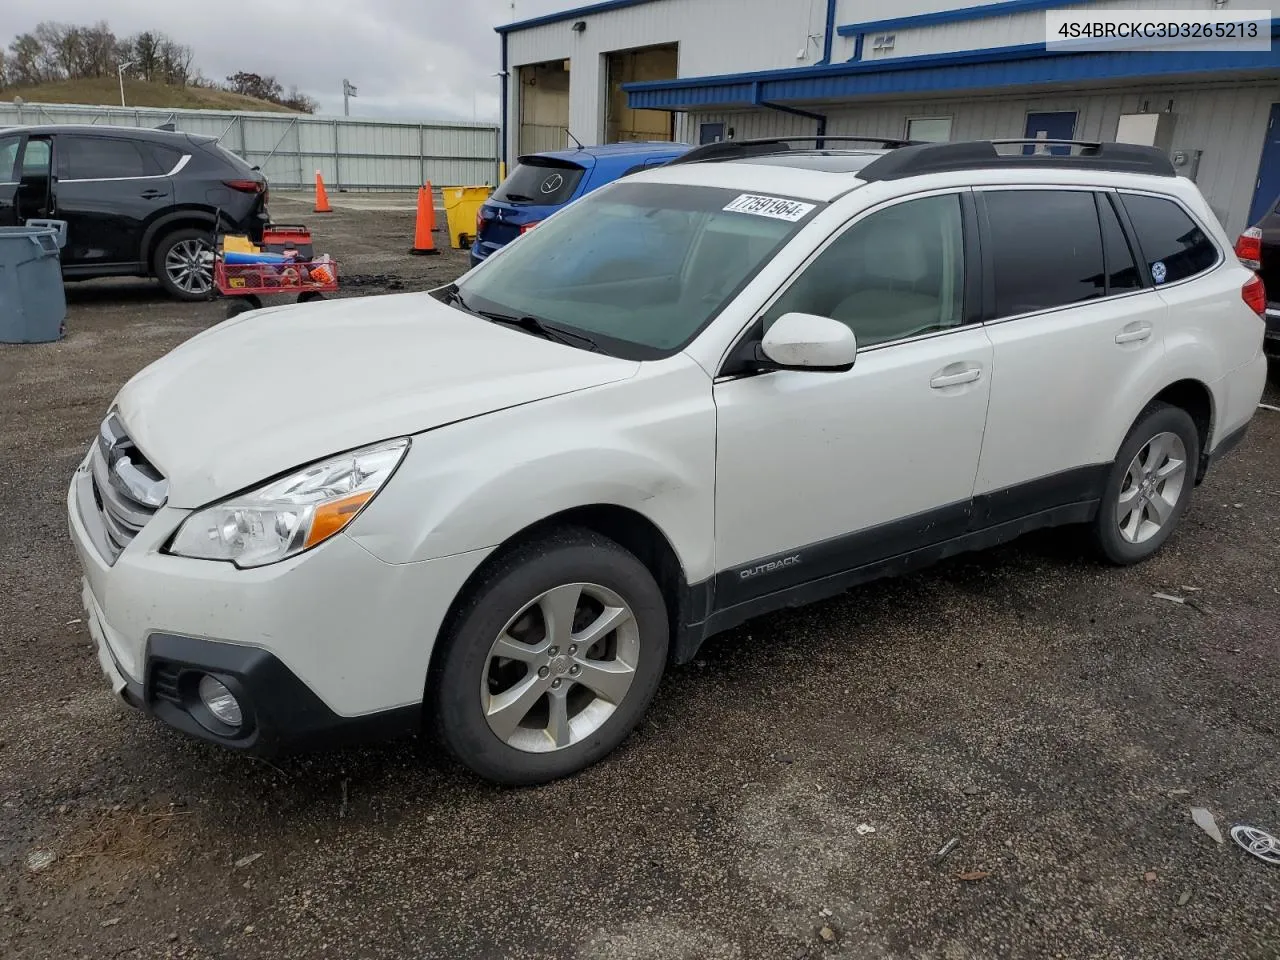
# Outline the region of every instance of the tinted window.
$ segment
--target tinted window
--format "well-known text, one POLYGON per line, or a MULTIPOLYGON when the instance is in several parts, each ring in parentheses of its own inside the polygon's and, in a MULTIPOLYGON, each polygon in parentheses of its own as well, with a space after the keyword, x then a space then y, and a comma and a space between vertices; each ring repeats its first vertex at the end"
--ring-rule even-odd
POLYGON ((515 203, 532 203, 542 205, 557 205, 567 202, 573 195, 585 171, 582 167, 570 164, 550 164, 539 162, 539 158, 531 158, 518 164, 493 194, 493 199, 515 203))
POLYGON ((1142 284, 1135 260, 1110 199, 1107 195, 1098 195, 1098 203, 1106 261, 1108 292, 1113 293, 1140 288, 1142 284))
POLYGON ((956 326, 962 323, 964 270, 962 221, 959 196, 951 194, 903 202, 872 214, 854 224, 821 253, 765 315, 765 328, 785 312, 801 312, 830 317, 846 324, 854 331, 859 345, 870 345, 956 326))
POLYGON ((1099 221, 1092 192, 1031 190, 984 192, 990 227, 997 317, 1006 317, 1085 301, 1105 295, 1104 261, 1099 221))
POLYGON ((25 177, 33 176, 37 177, 48 176, 51 162, 51 153, 49 140, 30 139, 27 143, 23 153, 21 174, 25 177))
POLYGON ((183 152, 170 146, 159 144, 148 144, 145 148, 150 152, 155 161, 155 168, 159 171, 166 174, 174 168, 183 156, 183 152))
POLYGON ((1123 203, 1132 223, 1137 240, 1154 282, 1158 285, 1185 279, 1214 265, 1218 258, 1216 248, 1204 233, 1175 202, 1162 198, 1130 194, 1123 194, 1123 203))
POLYGON ((665 355, 687 343, 821 207, 819 203, 773 198, 770 209, 752 205, 753 197, 728 189, 622 181, 585 196, 507 246, 457 285, 466 309, 515 317, 534 316, 548 324, 588 334, 607 352, 636 359, 665 355))
POLYGON ((20 138, 14 136, 0 138, 0 182, 9 181, 13 175, 20 138))
POLYGON ((147 175, 142 155, 132 142, 106 138, 65 136, 59 138, 59 171, 62 179, 101 179, 139 177, 147 175))

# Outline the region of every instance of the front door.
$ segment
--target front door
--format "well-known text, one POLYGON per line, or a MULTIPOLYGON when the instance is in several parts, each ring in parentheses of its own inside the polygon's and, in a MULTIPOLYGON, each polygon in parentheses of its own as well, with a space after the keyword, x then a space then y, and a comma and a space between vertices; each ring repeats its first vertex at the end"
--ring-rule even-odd
POLYGON ((1255 188, 1248 219, 1248 225, 1257 224, 1273 207, 1280 196, 1280 102, 1271 106, 1269 121, 1259 165, 1255 188))
MULTIPOLYGON (((1077 115, 1073 110, 1060 112, 1028 112, 1024 137, 1031 140, 1070 140, 1074 137, 1077 115)), ((1065 155, 1070 153, 1070 146, 1060 146, 1038 147, 1031 145, 1023 147, 1023 154, 1031 155, 1038 151, 1065 155)))
POLYGON ((87 268, 135 264, 141 259, 142 236, 145 226, 159 213, 173 204, 173 191, 169 178, 163 175, 155 158, 128 139, 89 135, 60 134, 55 143, 57 178, 55 199, 58 218, 68 222, 68 240, 62 255, 64 266, 87 268))
POLYGON ((993 349, 982 327, 966 323, 977 314, 965 287, 965 235, 974 221, 962 212, 962 194, 953 192, 892 203, 863 216, 827 245, 764 314, 751 336, 759 336, 775 318, 792 311, 828 316, 850 325, 860 345, 854 368, 844 373, 777 371, 720 380, 713 389, 717 408, 716 547, 715 607, 726 608, 950 539, 966 531, 987 409, 993 349))
POLYGON ((16 203, 20 184, 20 174, 18 168, 18 159, 22 138, 19 134, 0 135, 0 226, 18 226, 16 203))

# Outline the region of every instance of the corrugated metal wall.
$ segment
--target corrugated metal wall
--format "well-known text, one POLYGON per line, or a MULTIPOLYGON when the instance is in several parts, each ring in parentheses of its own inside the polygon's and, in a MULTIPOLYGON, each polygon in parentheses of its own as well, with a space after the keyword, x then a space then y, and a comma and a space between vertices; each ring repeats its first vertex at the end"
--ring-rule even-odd
POLYGON ((179 131, 219 138, 222 145, 263 170, 274 187, 285 188, 308 187, 319 169, 330 188, 379 190, 416 188, 428 179, 436 186, 496 184, 499 131, 497 125, 465 123, 419 123, 267 113, 100 107, 96 106, 0 103, 0 125, 73 123, 153 127, 172 122, 179 131))
MULTIPOLYGON (((829 134, 902 137, 908 117, 952 117, 951 140, 1024 137, 1028 111, 1077 111, 1076 137, 1080 139, 1114 140, 1120 114, 1169 109, 1177 116, 1173 140, 1173 150, 1203 150, 1196 181, 1230 235, 1243 230, 1252 197, 1271 104, 1280 100, 1280 82, 1269 81, 1250 84, 1171 85, 1049 95, 877 102, 863 105, 807 105, 807 109, 827 114, 829 134)), ((815 131, 815 121, 768 110, 746 112, 693 114, 678 117, 677 138, 696 143, 699 122, 722 122, 734 130, 735 139, 766 136, 811 136, 815 131)))

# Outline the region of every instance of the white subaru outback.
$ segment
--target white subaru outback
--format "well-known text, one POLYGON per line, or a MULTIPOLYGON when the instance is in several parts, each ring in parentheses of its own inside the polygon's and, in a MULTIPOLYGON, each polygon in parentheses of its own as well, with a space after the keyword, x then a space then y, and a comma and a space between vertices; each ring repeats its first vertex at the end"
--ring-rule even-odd
POLYGON ((200 334, 137 374, 119 393, 69 490, 69 524, 84 570, 83 598, 102 667, 121 697, 183 731, 232 748, 259 751, 428 726, 476 774, 507 784, 531 784, 575 772, 609 754, 639 722, 667 665, 688 661, 708 636, 769 610, 805 602, 1046 526, 1087 524, 1103 558, 1124 565, 1153 555, 1173 533, 1207 467, 1241 438, 1264 388, 1264 294, 1195 187, 1152 148, 1117 145, 970 143, 852 146, 771 141, 716 144, 582 198, 450 286, 431 292, 255 311, 200 334))

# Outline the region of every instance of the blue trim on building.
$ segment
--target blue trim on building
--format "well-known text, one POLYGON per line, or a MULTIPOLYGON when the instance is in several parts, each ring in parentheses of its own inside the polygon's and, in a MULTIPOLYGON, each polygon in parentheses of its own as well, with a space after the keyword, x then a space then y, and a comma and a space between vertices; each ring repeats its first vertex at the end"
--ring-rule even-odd
POLYGON ((529 28, 570 20, 579 19, 586 16, 649 3, 656 0, 604 0, 604 1, 525 20, 500 25, 494 28, 496 32, 504 34, 529 28))
POLYGON ((829 64, 831 60, 836 25, 835 23, 838 0, 827 0, 827 7, 825 25, 823 37, 823 56, 820 63, 829 64))
MULTIPOLYGON (((1280 69, 1280 44, 1274 44, 1270 51, 1242 52, 1183 52, 1174 57, 1163 51, 1088 52, 1048 50, 1040 43, 975 50, 706 77, 630 83, 624 85, 631 108, 682 110, 704 106, 752 106, 753 89, 766 101, 798 101, 896 94, 954 92, 1010 86, 1027 86, 1280 69)), ((1280 35, 1280 19, 1272 21, 1272 36, 1280 35)))
POLYGON ((842 36, 856 36, 861 34, 914 27, 920 27, 1058 8, 1081 3, 1081 0, 1006 0, 999 2, 951 9, 921 14, 837 26, 837 33, 842 36))

